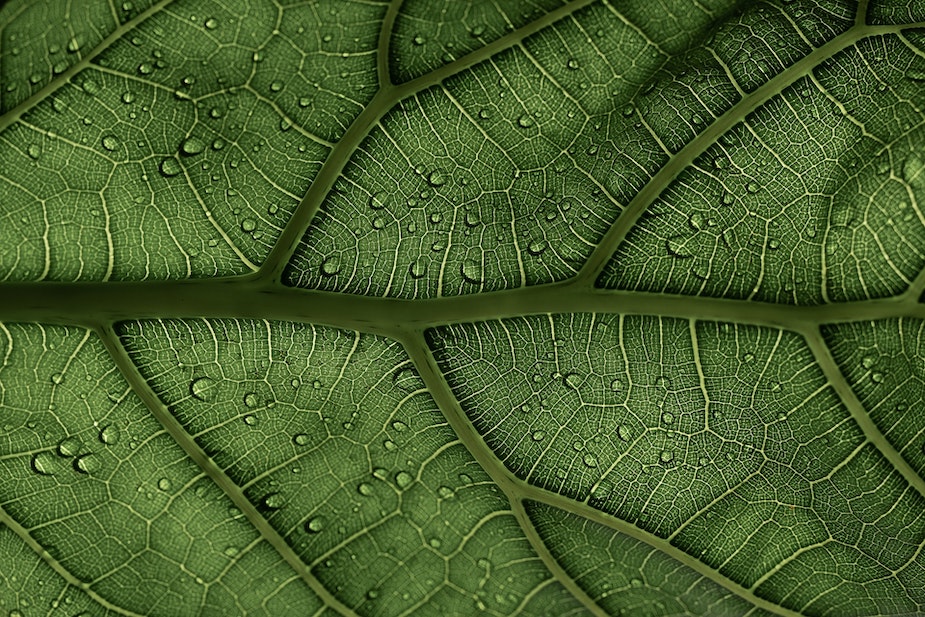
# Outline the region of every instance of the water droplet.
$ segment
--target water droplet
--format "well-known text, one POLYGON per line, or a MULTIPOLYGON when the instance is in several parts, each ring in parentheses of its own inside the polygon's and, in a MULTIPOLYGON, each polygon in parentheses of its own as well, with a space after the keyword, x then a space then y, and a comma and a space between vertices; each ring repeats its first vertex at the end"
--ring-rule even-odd
POLYGON ((664 376, 658 376, 655 381, 655 386, 661 388, 667 389, 671 384, 670 379, 664 376))
POLYGON ((470 33, 472 37, 481 37, 485 32, 485 25, 477 25, 473 27, 470 33))
POLYGON ((612 391, 618 391, 622 390, 623 386, 622 382, 618 379, 614 379, 613 381, 612 379, 610 386, 612 391))
POLYGON ((284 85, 282 82, 278 81, 273 81, 270 85, 270 90, 274 92, 279 92, 283 89, 284 85))
POLYGON ((403 432, 408 429, 408 425, 401 421, 395 421, 391 424, 393 429, 399 432, 403 432))
POLYGON ((473 259, 465 259, 460 266, 460 271, 461 275, 466 282, 473 284, 479 284, 482 280, 482 268, 480 263, 473 259))
POLYGON ((321 265, 321 273, 326 276, 333 276, 339 273, 342 267, 340 259, 336 255, 325 259, 321 265))
POLYGON ((674 421, 674 416, 673 414, 669 412, 664 412, 661 417, 662 421, 666 424, 672 424, 674 421))
POLYGON ((368 204, 371 209, 378 210, 385 208, 386 204, 385 198, 385 194, 381 192, 376 192, 371 195, 369 199, 368 204))
POLYGON ((233 557, 237 555, 239 553, 239 549, 236 547, 232 546, 228 546, 223 550, 223 554, 229 557, 233 557))
POLYGON ((617 429, 617 435, 620 440, 625 442, 629 441, 631 437, 631 433, 629 429, 626 425, 619 425, 617 429))
POLYGON ((194 379, 190 384, 189 391, 191 396, 196 399, 203 402, 212 400, 213 393, 211 391, 216 384, 215 380, 207 376, 203 376, 194 379))
POLYGON ((418 279, 423 278, 426 274, 426 264, 422 258, 417 258, 410 263, 408 271, 410 276, 414 279, 418 279))
POLYGON ((531 436, 532 440, 537 442, 541 441, 546 438, 545 437, 546 435, 545 431, 540 430, 536 430, 535 432, 534 430, 531 436))
POLYGON ((577 373, 571 372, 564 375, 563 380, 563 384, 574 389, 578 389, 582 381, 580 376, 577 373))
POLYGON ((181 144, 180 149, 183 154, 190 156, 199 154, 205 150, 206 144, 203 140, 197 137, 192 136, 185 139, 181 144))
POLYGON ((261 509, 265 511, 275 511, 281 509, 285 504, 285 499, 279 492, 271 492, 262 497, 260 504, 261 509))
POLYGON ((153 66, 149 63, 142 63, 138 66, 137 70, 139 74, 146 75, 153 73, 153 66))
POLYGON ((293 444, 300 446, 304 446, 306 445, 311 441, 308 435, 304 433, 298 433, 293 436, 293 444))
POLYGON ((98 436, 101 443, 108 445, 113 445, 118 443, 120 434, 118 427, 116 425, 110 424, 101 429, 98 436))
POLYGON ((95 473, 97 471, 101 468, 101 462, 98 456, 91 453, 86 453, 74 459, 73 464, 74 469, 80 473, 89 474, 95 473))
POLYGON ((589 453, 584 455, 583 460, 584 465, 590 468, 596 468, 598 464, 597 460, 595 456, 589 453))
POLYGON ((205 20, 204 25, 206 29, 213 30, 217 28, 218 26, 218 21, 214 18, 209 18, 205 20))
POLYGON ((449 487, 445 486, 440 486, 437 490, 438 496, 442 499, 450 499, 455 497, 455 491, 449 487))
POLYGON ((517 123, 519 127, 524 128, 532 128, 535 124, 534 118, 529 114, 523 114, 518 118, 517 123))
POLYGON ((409 473, 405 471, 401 471, 396 474, 395 479, 396 484, 400 489, 404 489, 411 485, 413 481, 413 476, 409 473))
POLYGON ((51 375, 51 382, 56 385, 59 385, 63 383, 64 379, 64 375, 59 372, 57 372, 51 375))
POLYGON ((579 62, 576 59, 572 58, 567 61, 567 68, 573 70, 577 70, 580 66, 579 62))
POLYGON ((876 364, 877 360, 874 356, 864 356, 861 361, 863 368, 868 369, 872 368, 876 364))
POLYGON ((67 46, 67 51, 70 53, 75 53, 79 51, 83 42, 77 37, 73 37, 68 40, 67 46))
POLYGON ((253 408, 257 406, 259 402, 257 395, 253 392, 249 392, 244 395, 243 400, 245 405, 250 408, 253 408))
POLYGON ((90 79, 85 79, 81 85, 82 89, 88 94, 92 96, 97 94, 100 90, 100 86, 94 81, 90 79))
POLYGON ((422 35, 417 35, 412 38, 414 45, 420 46, 424 44, 425 44, 426 40, 422 35))
POLYGON ((874 372, 871 376, 871 380, 875 383, 882 383, 884 380, 884 374, 880 372, 874 372))
POLYGON ((663 463, 670 463, 673 459, 673 451, 665 450, 660 453, 660 461, 663 463))
POLYGON ((751 352, 747 352, 742 356, 742 360, 747 363, 751 362, 755 359, 755 355, 751 352))
POLYGON ((321 516, 315 516, 307 521, 304 527, 307 533, 319 533, 324 529, 326 520, 321 516))
POLYGON ((80 453, 82 446, 81 440, 75 436, 71 436, 63 439, 57 444, 57 451, 60 456, 71 457, 78 455, 80 453))
POLYGON ((171 481, 167 478, 160 478, 157 483, 158 489, 165 492, 169 491, 171 487, 171 481))
POLYGON ((544 240, 532 240, 528 246, 528 250, 531 255, 538 256, 542 254, 547 249, 548 243, 544 240))
POLYGON ((374 589, 370 589, 367 593, 366 595, 368 599, 372 600, 377 598, 379 594, 378 590, 374 589))
POLYGON ((177 176, 182 171, 178 160, 172 157, 168 157, 161 160, 159 164, 159 172, 165 177, 172 177, 177 176))
POLYGON ((681 235, 670 236, 666 241, 666 248, 669 254, 675 257, 682 258, 687 258, 692 256, 692 254, 687 246, 688 237, 681 235))
POLYGON ((31 159, 36 160, 40 157, 41 151, 40 147, 36 144, 32 144, 27 147, 27 154, 31 159))
POLYGON ((256 222, 252 219, 244 219, 241 223, 241 230, 247 233, 253 232, 256 228, 256 222))
POLYGON ((243 421, 246 425, 250 426, 254 426, 257 422, 257 420, 256 416, 248 414, 243 417, 243 421))
POLYGON ((430 185, 435 187, 444 185, 446 183, 447 179, 446 175, 442 171, 438 170, 433 170, 428 176, 428 182, 430 185))
POLYGON ((34 471, 39 474, 48 476, 52 475, 57 471, 59 462, 53 455, 52 452, 44 451, 35 454, 31 461, 31 465, 34 471))
POLYGON ((704 226, 704 222, 705 220, 702 214, 698 212, 694 212, 696 213, 691 214, 688 220, 688 224, 692 229, 700 231, 704 226))
POLYGON ((357 488, 358 493, 363 496, 370 496, 374 494, 374 490, 372 485, 364 482, 359 484, 357 488))
POLYGON ((478 114, 479 118, 483 120, 487 120, 491 116, 491 112, 487 109, 483 108, 479 110, 478 114))
POLYGON ((114 151, 118 148, 119 144, 118 140, 115 136, 110 134, 103 137, 101 141, 103 148, 110 152, 114 151))
POLYGON ((746 186, 746 191, 749 193, 753 194, 757 193, 760 189, 760 185, 756 182, 749 182, 746 186))

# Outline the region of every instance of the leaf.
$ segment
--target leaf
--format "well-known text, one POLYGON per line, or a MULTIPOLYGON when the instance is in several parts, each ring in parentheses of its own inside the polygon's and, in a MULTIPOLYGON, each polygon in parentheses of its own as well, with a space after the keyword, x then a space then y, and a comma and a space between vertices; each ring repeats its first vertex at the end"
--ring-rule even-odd
POLYGON ((262 0, 83 2, 13 0, 0 6, 0 609, 15 617, 49 615, 911 615, 925 613, 925 421, 922 414, 925 199, 925 13, 917 2, 736 2, 363 0, 275 3, 262 0))

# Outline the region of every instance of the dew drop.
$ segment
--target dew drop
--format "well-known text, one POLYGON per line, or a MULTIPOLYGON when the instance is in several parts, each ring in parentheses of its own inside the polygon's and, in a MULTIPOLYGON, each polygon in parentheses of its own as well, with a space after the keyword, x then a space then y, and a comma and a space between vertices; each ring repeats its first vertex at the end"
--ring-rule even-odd
POLYGON ((445 486, 440 486, 437 490, 438 496, 442 499, 450 499, 456 496, 454 490, 449 487, 445 486))
POLYGON ((241 230, 247 233, 253 232, 256 228, 256 223, 253 219, 244 219, 241 223, 241 230))
POLYGON ((102 137, 101 143, 104 149, 111 152, 116 150, 119 145, 118 139, 112 134, 102 137))
POLYGON ((424 45, 426 41, 426 39, 421 35, 415 35, 412 40, 414 45, 419 46, 424 45))
POLYGON ((285 499, 279 492, 271 492, 262 497, 260 504, 263 511, 275 511, 281 509, 285 504, 285 499))
POLYGON ((426 274, 426 264, 422 258, 417 258, 410 263, 408 271, 411 278, 414 279, 418 279, 423 278, 426 274))
POLYGON ((192 136, 185 139, 181 144, 180 149, 182 153, 188 156, 191 156, 199 154, 205 150, 206 144, 203 139, 193 136, 192 136))
POLYGON ((41 150, 39 146, 34 144, 32 144, 27 147, 27 154, 31 159, 36 160, 41 156, 41 150))
POLYGON ((408 429, 408 425, 401 421, 395 421, 391 424, 393 429, 399 432, 403 432, 408 429))
POLYGON ((429 174, 427 179, 429 184, 434 187, 441 186, 445 184, 447 180, 446 175, 442 171, 438 170, 434 170, 429 174))
POLYGON ((872 368, 876 363, 876 358, 872 356, 864 356, 861 361, 863 368, 868 369, 872 368))
POLYGON ((159 164, 159 172, 165 177, 174 177, 181 173, 181 169, 178 160, 172 157, 168 157, 161 160, 159 164))
POLYGON ((325 259, 321 265, 321 273, 326 276, 334 276, 339 273, 342 267, 340 259, 336 255, 325 259))
POLYGON ((357 488, 358 493, 363 496, 370 496, 374 494, 374 490, 372 485, 364 482, 359 484, 357 488))
POLYGON ((548 243, 544 240, 534 240, 529 243, 528 248, 529 253, 534 256, 538 256, 542 254, 548 248, 548 243))
POLYGON ((629 441, 631 437, 631 433, 629 429, 626 425, 619 425, 617 429, 617 435, 620 440, 625 442, 629 441))
POLYGON ((576 59, 572 58, 567 61, 567 68, 571 70, 576 70, 581 67, 579 63, 576 59))
POLYGON ((311 533, 320 533, 324 529, 325 525, 325 519, 320 516, 315 516, 310 519, 306 522, 305 527, 306 532, 311 533))
POLYGON ((472 37, 481 37, 485 32, 485 25, 478 25, 473 27, 470 33, 472 37))
POLYGON ((530 128, 534 126, 535 122, 532 116, 528 114, 523 114, 518 118, 517 123, 519 127, 524 128, 530 128))
POLYGON ((51 382, 56 385, 58 385, 62 384, 64 380, 64 376, 62 373, 58 372, 51 375, 51 382))
POLYGON ((100 86, 94 81, 89 79, 85 79, 81 85, 82 89, 88 94, 92 96, 97 94, 100 90, 100 86))
POLYGON ((138 66, 137 70, 139 74, 146 75, 153 73, 153 66, 149 63, 142 63, 138 66))
POLYGON ((396 484, 400 489, 404 489, 411 485, 413 481, 413 476, 409 473, 405 471, 401 471, 396 474, 395 479, 396 484))
POLYGON ((580 376, 577 373, 571 372, 564 375, 563 380, 563 384, 574 389, 578 389, 582 381, 580 376))
POLYGON ((583 460, 584 465, 589 468, 595 468, 599 465, 595 456, 589 453, 584 455, 583 460))
POLYGON ((760 189, 760 185, 758 183, 754 182, 749 182, 746 186, 746 191, 749 193, 753 194, 757 193, 760 189))
POLYGON ((663 463, 668 463, 672 461, 674 456, 672 451, 667 450, 663 450, 660 454, 660 461, 663 463))
POLYGON ((204 23, 205 28, 209 30, 213 30, 218 27, 218 23, 217 19, 213 18, 207 18, 204 23))
POLYGON ((33 470, 39 474, 49 476, 54 474, 57 470, 58 464, 58 460, 53 456, 51 452, 45 451, 36 454, 32 457, 31 464, 33 470))
POLYGON ((621 391, 623 387, 621 380, 617 379, 615 379, 611 381, 610 387, 612 391, 621 391))
POLYGON ((472 284, 478 284, 482 282, 482 268, 480 263, 473 259, 465 259, 460 266, 460 273, 464 280, 465 281, 472 284))
POLYGON ((99 433, 99 438, 100 442, 106 445, 113 445, 119 442, 119 428, 115 425, 111 424, 102 428, 99 433))
POLYGON ((880 372, 874 372, 871 376, 871 380, 875 383, 882 383, 884 380, 884 374, 880 372))
POLYGON ((538 442, 544 440, 546 435, 545 431, 539 430, 535 430, 531 435, 532 440, 538 442))
POLYGON ((306 445, 311 441, 308 435, 304 433, 299 433, 294 435, 292 440, 294 444, 300 446, 304 446, 306 445))
POLYGON ((160 478, 157 483, 158 489, 165 492, 169 491, 171 487, 171 481, 167 478, 160 478))
POLYGON ((384 193, 380 192, 376 192, 371 195, 369 199, 368 204, 371 209, 378 210, 385 208, 386 205, 384 193))
POLYGON ((224 549, 223 554, 227 556, 228 557, 232 557, 236 556, 239 552, 238 548, 233 546, 229 546, 224 549))
POLYGON ((74 469, 79 472, 85 474, 90 474, 94 473, 100 469, 101 465, 100 458, 91 453, 86 453, 74 459, 73 464, 74 469))
POLYGON ((75 436, 71 436, 63 439, 57 444, 57 451, 60 456, 67 457, 72 457, 77 455, 81 452, 82 443, 80 439, 75 436))
POLYGON ((243 421, 247 426, 252 426, 256 425, 257 421, 257 420, 256 416, 249 414, 250 415, 246 415, 243 417, 243 421))
POLYGON ((259 401, 255 392, 249 392, 244 395, 243 400, 245 405, 250 408, 253 408, 257 406, 259 401))
POLYGON ((207 401, 212 400, 212 392, 209 391, 215 386, 215 380, 207 376, 195 378, 190 384, 189 391, 192 397, 200 401, 207 401))
POLYGON ((79 51, 82 45, 82 43, 80 39, 76 37, 69 38, 67 45, 67 51, 70 53, 75 53, 79 51))

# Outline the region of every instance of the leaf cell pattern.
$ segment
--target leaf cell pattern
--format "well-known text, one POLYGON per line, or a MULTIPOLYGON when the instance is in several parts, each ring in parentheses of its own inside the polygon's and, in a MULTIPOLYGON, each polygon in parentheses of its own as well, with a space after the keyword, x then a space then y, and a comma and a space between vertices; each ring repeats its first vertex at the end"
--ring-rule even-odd
POLYGON ((860 616, 925 614, 925 423, 922 416, 925 265, 925 131, 925 13, 920 2, 672 0, 130 0, 10 0, 0 9, 0 612, 15 617, 246 615, 381 617, 436 615, 860 616))

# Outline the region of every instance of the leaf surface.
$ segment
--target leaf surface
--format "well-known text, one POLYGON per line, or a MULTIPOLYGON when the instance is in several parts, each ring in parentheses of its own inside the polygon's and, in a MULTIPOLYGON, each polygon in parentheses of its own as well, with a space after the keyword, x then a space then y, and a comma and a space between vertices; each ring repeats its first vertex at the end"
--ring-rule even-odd
POLYGON ((0 562, 0 609, 14 617, 33 615, 519 615, 782 616, 911 615, 925 613, 925 418, 921 410, 925 178, 925 14, 916 2, 557 0, 451 2, 440 0, 94 2, 13 1, 0 5, 0 562))

